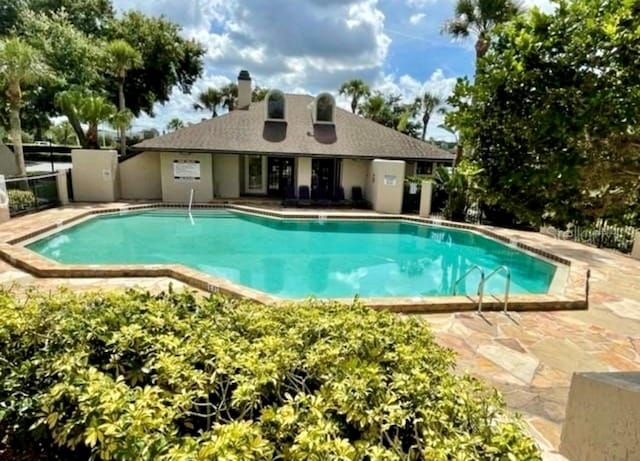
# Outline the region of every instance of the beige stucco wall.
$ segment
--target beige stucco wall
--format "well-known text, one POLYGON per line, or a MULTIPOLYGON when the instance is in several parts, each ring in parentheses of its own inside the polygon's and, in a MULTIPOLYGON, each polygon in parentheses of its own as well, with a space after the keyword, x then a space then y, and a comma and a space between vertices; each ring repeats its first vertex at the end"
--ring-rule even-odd
POLYGON ((344 189, 345 194, 345 198, 350 199, 352 198, 352 187, 357 186, 361 187, 364 194, 367 184, 367 178, 371 160, 355 159, 343 159, 342 162, 340 183, 344 189))
POLYGON ((74 149, 72 152, 72 183, 73 187, 74 201, 103 202, 114 201, 118 199, 118 167, 117 152, 114 150, 102 150, 74 149))
POLYGON ((629 372, 625 373, 575 373, 572 378, 565 420, 561 438, 560 453, 572 461, 597 461, 601 460, 614 461, 640 460, 640 372, 629 372))
POLYGON ((215 197, 226 198, 238 198, 240 195, 240 166, 239 155, 231 154, 218 154, 213 156, 214 190, 215 197))
POLYGON ((162 198, 162 189, 160 169, 160 154, 156 152, 143 152, 119 164, 120 195, 122 199, 151 200, 158 200, 162 198))
POLYGON ((397 161, 374 159, 370 165, 368 179, 367 198, 372 204, 374 210, 383 213, 400 213, 402 209, 403 193, 404 189, 405 161, 397 161), (387 177, 388 181, 384 179, 387 177))
POLYGON ((308 157, 297 157, 295 160, 296 163, 295 168, 296 172, 295 183, 295 193, 297 197, 300 185, 305 185, 311 187, 311 173, 312 159, 308 157))
POLYGON ((7 176, 12 176, 17 175, 17 169, 13 152, 5 145, 0 141, 0 174, 7 176))
POLYGON ((208 154, 194 154, 166 153, 162 152, 160 156, 162 199, 165 202, 184 203, 188 202, 191 188, 194 188, 194 201, 202 203, 207 202, 213 199, 213 178, 212 155, 208 154), (174 179, 173 166, 173 160, 200 160, 200 173, 201 175, 199 180, 178 180, 174 179))

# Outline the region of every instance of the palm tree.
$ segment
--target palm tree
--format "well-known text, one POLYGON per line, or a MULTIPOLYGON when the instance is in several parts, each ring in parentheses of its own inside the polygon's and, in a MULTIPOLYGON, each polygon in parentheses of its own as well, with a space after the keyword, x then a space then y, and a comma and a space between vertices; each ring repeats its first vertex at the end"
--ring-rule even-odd
POLYGON ((100 123, 111 121, 114 116, 118 112, 115 106, 109 102, 104 97, 97 95, 90 95, 85 98, 80 105, 78 113, 80 120, 88 124, 86 138, 87 146, 90 148, 99 149, 98 134, 98 127, 100 123))
POLYGON ((455 17, 445 23, 443 31, 457 38, 465 38, 472 34, 478 37, 475 44, 476 56, 476 62, 485 55, 488 50, 490 43, 490 33, 497 24, 503 23, 511 19, 522 11, 520 5, 515 0, 457 0, 455 7, 455 17))
MULTIPOLYGON (((108 121, 110 125, 121 133, 126 132, 131 126, 132 122, 134 118, 134 114, 128 109, 118 111, 112 115, 108 121)), ((127 150, 121 150, 121 155, 125 155, 127 150)), ((120 137, 122 146, 122 140, 126 138, 120 137)))
POLYGON ((26 176, 22 139, 21 116, 20 111, 23 104, 23 88, 28 85, 47 75, 47 69, 39 52, 20 38, 11 37, 0 41, 0 85, 6 94, 9 110, 10 137, 13 143, 17 169, 20 176, 26 176))
POLYGON ((79 144, 84 148, 88 147, 85 133, 80 120, 79 110, 84 100, 88 95, 86 92, 79 89, 73 89, 57 93, 54 99, 55 104, 67 118, 69 123, 75 132, 79 144))
MULTIPOLYGON (((118 110, 123 113, 126 109, 124 90, 124 86, 127 72, 132 69, 140 66, 142 62, 142 58, 139 52, 133 48, 130 44, 123 40, 117 39, 108 43, 106 47, 106 55, 108 59, 108 66, 110 71, 118 80, 118 110)), ((121 126, 119 130, 120 146, 120 151, 121 155, 126 155, 126 129, 121 126)))
POLYGON ((212 111, 212 118, 215 118, 217 115, 217 108, 223 103, 223 98, 221 92, 215 88, 210 87, 206 90, 200 93, 198 97, 198 102, 193 105, 194 109, 198 110, 202 110, 206 109, 212 111))
POLYGON ((174 118, 169 121, 167 125, 167 129, 170 131, 175 131, 184 127, 184 123, 178 118, 174 118))
POLYGON ((263 88, 259 86, 257 86, 253 89, 252 94, 252 102, 256 102, 263 101, 270 90, 267 88, 263 88))
POLYGON ((230 111, 234 110, 237 104, 238 90, 237 84, 231 83, 224 86, 220 89, 220 93, 222 98, 222 105, 230 111))
POLYGON ((360 100, 370 95, 370 88, 363 80, 359 79, 352 79, 342 84, 339 90, 339 94, 344 95, 351 97, 351 108, 353 113, 355 114, 360 100))
POLYGON ((427 127, 432 113, 442 102, 439 97, 427 91, 422 97, 416 99, 416 103, 417 107, 421 108, 423 113, 422 118, 423 125, 422 130, 422 140, 425 141, 427 127))

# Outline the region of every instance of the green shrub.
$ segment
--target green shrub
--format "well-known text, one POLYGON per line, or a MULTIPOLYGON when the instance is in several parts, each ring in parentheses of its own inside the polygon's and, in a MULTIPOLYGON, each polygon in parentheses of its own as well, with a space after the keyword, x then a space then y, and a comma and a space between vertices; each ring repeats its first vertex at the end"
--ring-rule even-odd
POLYGON ((200 301, 188 293, 165 293, 155 296, 139 291, 80 294, 62 291, 52 295, 32 293, 25 299, 0 290, 0 431, 4 427, 13 449, 38 446, 48 459, 177 460, 540 460, 534 442, 523 433, 520 422, 509 417, 498 394, 470 377, 453 375, 454 353, 437 345, 427 325, 415 320, 402 320, 361 307, 311 301, 282 308, 266 307, 218 296, 200 301))
POLYGON ((9 190, 7 191, 9 203, 9 208, 11 213, 19 212, 20 211, 30 209, 36 206, 36 198, 32 191, 26 190, 9 190))

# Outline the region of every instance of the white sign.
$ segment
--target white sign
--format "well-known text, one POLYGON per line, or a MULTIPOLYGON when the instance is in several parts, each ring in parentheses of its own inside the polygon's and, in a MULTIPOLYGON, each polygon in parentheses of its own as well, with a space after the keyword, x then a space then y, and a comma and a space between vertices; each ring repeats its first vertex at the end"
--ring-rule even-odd
POLYGON ((384 185, 389 186, 396 186, 397 184, 397 182, 396 175, 384 175, 384 182, 383 180, 384 185))
POLYGON ((5 179, 4 175, 0 175, 0 208, 8 208, 8 201, 9 203, 6 187, 5 179))
POLYGON ((201 176, 200 161, 196 160, 174 160, 173 165, 174 179, 183 180, 200 180, 201 176))
POLYGON ((417 183, 410 183, 409 186, 409 194, 416 194, 417 192, 417 183))

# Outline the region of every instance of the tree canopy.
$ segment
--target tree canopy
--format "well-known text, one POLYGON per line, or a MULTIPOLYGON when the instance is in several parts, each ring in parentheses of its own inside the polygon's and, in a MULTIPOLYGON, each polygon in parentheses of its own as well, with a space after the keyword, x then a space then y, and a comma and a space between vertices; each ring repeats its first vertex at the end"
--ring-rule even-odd
POLYGON ((490 206, 498 206, 519 221, 540 224, 545 222, 557 224, 602 218, 623 220, 638 219, 638 196, 640 188, 640 38, 640 4, 633 0, 603 3, 599 0, 560 0, 554 14, 545 14, 536 9, 498 28, 473 84, 466 80, 460 80, 450 102, 455 110, 447 116, 448 123, 460 131, 469 159, 482 169, 483 201, 490 206))

